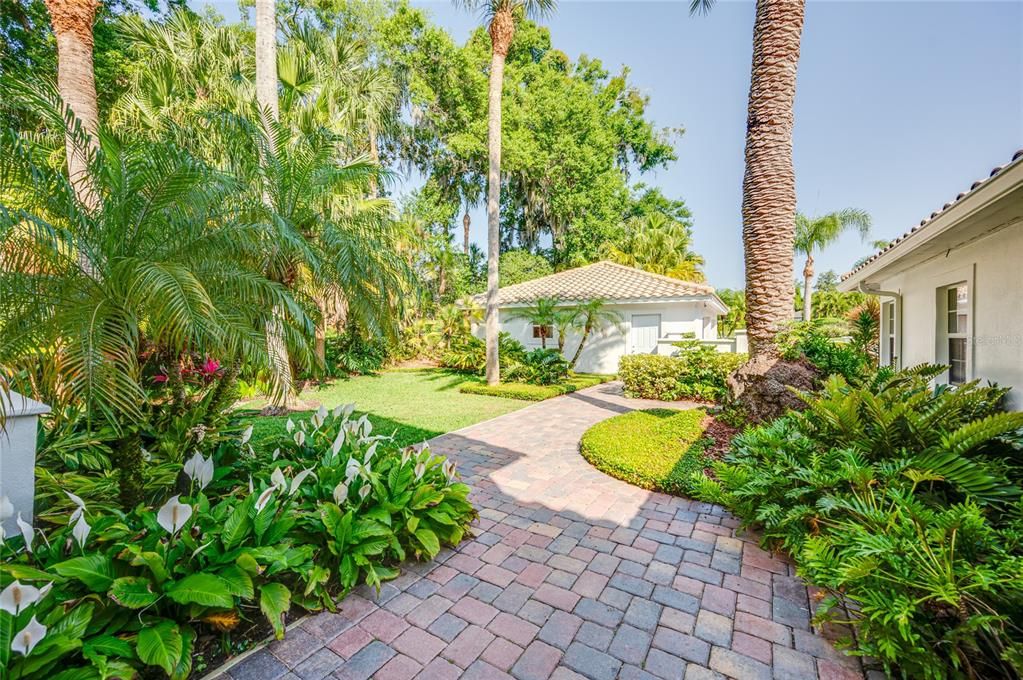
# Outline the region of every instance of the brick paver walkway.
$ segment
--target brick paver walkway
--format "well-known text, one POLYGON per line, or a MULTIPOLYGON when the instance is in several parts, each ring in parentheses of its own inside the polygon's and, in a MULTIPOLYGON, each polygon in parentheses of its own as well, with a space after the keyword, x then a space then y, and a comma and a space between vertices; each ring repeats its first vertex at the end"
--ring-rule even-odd
POLYGON ((431 448, 456 460, 481 515, 475 537, 431 563, 414 565, 377 595, 363 587, 344 600, 337 614, 323 613, 304 619, 288 631, 286 639, 253 653, 219 676, 224 680, 277 680, 451 678, 503 679, 722 678, 860 678, 857 661, 836 652, 810 629, 807 591, 788 564, 759 549, 753 541, 735 536, 736 521, 719 507, 638 489, 596 471, 578 455, 578 440, 589 426, 621 412, 665 404, 623 398, 618 385, 610 383, 542 403, 433 439, 431 448))

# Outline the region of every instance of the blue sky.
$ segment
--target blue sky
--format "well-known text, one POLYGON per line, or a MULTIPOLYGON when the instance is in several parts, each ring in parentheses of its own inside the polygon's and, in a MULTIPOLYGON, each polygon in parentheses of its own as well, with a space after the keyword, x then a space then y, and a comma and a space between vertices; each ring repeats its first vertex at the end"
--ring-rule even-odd
MULTIPOLYGON (((808 0, 797 89, 794 151, 799 209, 812 215, 851 206, 865 209, 874 217, 874 238, 892 238, 903 233, 1023 147, 1023 1, 983 2, 913 2, 808 0)), ((679 161, 642 179, 663 189, 668 196, 684 198, 694 215, 695 248, 705 257, 708 280, 717 287, 742 287, 741 196, 746 107, 752 46, 753 2, 720 2, 707 17, 689 17, 688 0, 667 2, 608 2, 563 0, 548 21, 554 44, 574 58, 584 53, 601 59, 611 71, 628 64, 632 82, 650 97, 649 113, 658 126, 684 126, 687 132, 677 145, 679 161)), ((463 42, 478 21, 478 16, 455 8, 446 0, 412 0, 463 42)), ((850 235, 819 256, 817 270, 845 271, 871 248, 850 235)), ((473 215, 472 239, 485 244, 485 220, 482 208, 473 215)), ((235 3, 222 0, 211 3, 228 17, 238 16, 235 3)))

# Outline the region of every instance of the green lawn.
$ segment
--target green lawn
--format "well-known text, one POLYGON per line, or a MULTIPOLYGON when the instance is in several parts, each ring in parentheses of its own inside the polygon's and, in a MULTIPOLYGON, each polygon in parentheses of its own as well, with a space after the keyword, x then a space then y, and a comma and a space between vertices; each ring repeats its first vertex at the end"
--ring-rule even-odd
MULTIPOLYGON (((477 381, 472 377, 437 369, 386 370, 378 374, 338 380, 330 384, 303 392, 299 398, 310 405, 322 404, 328 408, 354 402, 358 413, 367 413, 374 426, 374 432, 394 433, 398 445, 408 445, 525 407, 529 403, 522 400, 462 393, 458 390, 464 384, 477 381)), ((243 419, 254 425, 253 444, 284 434, 287 417, 262 417, 254 409, 263 405, 257 401, 244 404, 243 419)))

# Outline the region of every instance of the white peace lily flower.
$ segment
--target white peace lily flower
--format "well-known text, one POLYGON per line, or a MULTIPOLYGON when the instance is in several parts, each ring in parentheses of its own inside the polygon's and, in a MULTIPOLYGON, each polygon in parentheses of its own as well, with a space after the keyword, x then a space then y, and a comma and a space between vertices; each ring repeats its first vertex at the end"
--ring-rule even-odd
POLYGON ((40 589, 39 594, 39 600, 41 600, 47 596, 51 590, 53 586, 52 582, 46 584, 43 588, 40 589))
POLYGON ((28 656, 34 648, 45 636, 47 631, 47 627, 38 622, 34 615, 27 625, 20 631, 16 633, 11 643, 11 650, 24 656, 28 656))
POLYGON ((328 415, 328 411, 326 407, 321 404, 316 413, 321 421, 325 421, 328 415))
POLYGON ((332 455, 337 456, 342 448, 345 441, 345 431, 343 428, 339 430, 338 434, 333 443, 331 449, 332 455))
POLYGON ((299 430, 294 433, 294 440, 298 446, 302 446, 305 441, 305 434, 303 430, 299 430))
POLYGON ((335 418, 340 418, 343 413, 344 409, 344 405, 338 405, 331 411, 331 415, 335 418))
POLYGON ((288 485, 287 481, 281 469, 278 467, 273 470, 270 479, 272 485, 275 489, 286 490, 288 485))
POLYGON ((378 446, 378 442, 373 442, 368 449, 363 460, 368 464, 375 454, 378 446))
POLYGON ((313 426, 313 430, 319 429, 323 422, 323 420, 318 413, 314 413, 310 418, 310 422, 313 426))
POLYGON ((18 511, 16 520, 23 537, 26 549, 28 552, 32 552, 32 544, 35 536, 33 526, 22 519, 21 513, 18 511))
POLYGON ((79 546, 84 548, 85 543, 89 534, 91 531, 91 527, 87 522, 84 514, 80 514, 78 518, 77 522, 73 528, 72 533, 79 546))
POLYGON ((362 436, 368 436, 371 432, 373 427, 367 416, 364 415, 361 420, 362 422, 361 428, 362 430, 362 436))
POLYGON ((358 475, 360 470, 360 466, 358 462, 353 458, 348 461, 346 468, 346 478, 349 482, 358 475))
POLYGON ((343 407, 343 414, 346 419, 351 416, 355 409, 355 402, 347 404, 343 407))
POLYGON ((295 427, 295 425, 294 421, 290 418, 289 418, 286 424, 286 431, 290 434, 294 431, 295 427))
POLYGON ((159 510, 157 516, 157 520, 161 527, 172 535, 176 534, 184 525, 192 515, 193 510, 191 506, 179 502, 180 495, 175 495, 166 502, 159 510))
POLYGON ((41 599, 41 591, 33 586, 25 584, 21 584, 18 580, 15 580, 0 592, 0 610, 6 611, 14 617, 29 606, 41 599))
POLYGON ((344 482, 340 482, 333 491, 333 498, 338 505, 342 505, 347 499, 349 491, 348 485, 344 482))
POLYGON ((257 513, 262 511, 272 497, 273 493, 277 487, 271 486, 260 494, 255 504, 255 508, 257 513))
POLYGON ((248 480, 248 491, 250 495, 254 492, 254 489, 253 480, 250 474, 248 480))
POLYGON ((442 469, 449 483, 453 482, 455 477, 455 464, 449 460, 445 460, 442 466, 442 469))
POLYGON ((143 458, 144 461, 148 462, 152 461, 152 454, 148 450, 143 447, 140 447, 143 458))
POLYGON ((412 449, 407 447, 408 448, 403 449, 401 457, 401 465, 403 466, 408 463, 412 456, 412 449))
POLYGON ((416 464, 414 469, 415 479, 418 480, 422 478, 425 473, 426 467, 424 462, 420 462, 416 464))
POLYGON ((253 431, 253 426, 249 425, 243 432, 241 438, 240 443, 244 445, 249 441, 252 435, 253 431))
POLYGON ((0 496, 0 521, 1 521, 14 515, 14 507, 7 496, 5 495, 0 496))
POLYGON ((309 475, 314 475, 313 470, 309 468, 298 473, 292 480, 290 488, 289 495, 294 495, 297 491, 301 484, 309 475))
POLYGON ((78 496, 66 490, 65 493, 73 503, 77 506, 70 516, 68 523, 70 525, 80 518, 86 509, 84 501, 78 496))
POLYGON ((211 482, 214 475, 214 466, 212 458, 204 458, 200 452, 196 451, 193 457, 187 461, 184 466, 183 470, 189 477, 193 481, 199 484, 200 488, 203 489, 211 482))
POLYGON ((279 457, 281 452, 280 451, 280 447, 276 448, 272 454, 272 460, 276 461, 279 457))
POLYGON ((364 499, 372 492, 371 485, 367 483, 362 486, 359 491, 360 498, 364 499))

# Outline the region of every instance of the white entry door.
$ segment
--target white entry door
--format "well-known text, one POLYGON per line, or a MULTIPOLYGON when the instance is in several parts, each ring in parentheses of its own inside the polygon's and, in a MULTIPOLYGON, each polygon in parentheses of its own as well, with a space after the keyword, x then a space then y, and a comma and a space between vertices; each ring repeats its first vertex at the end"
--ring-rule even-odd
POLYGON ((654 314, 645 314, 643 315, 632 315, 631 319, 630 340, 630 350, 631 354, 648 353, 655 353, 657 346, 657 341, 660 336, 660 315, 654 314))

